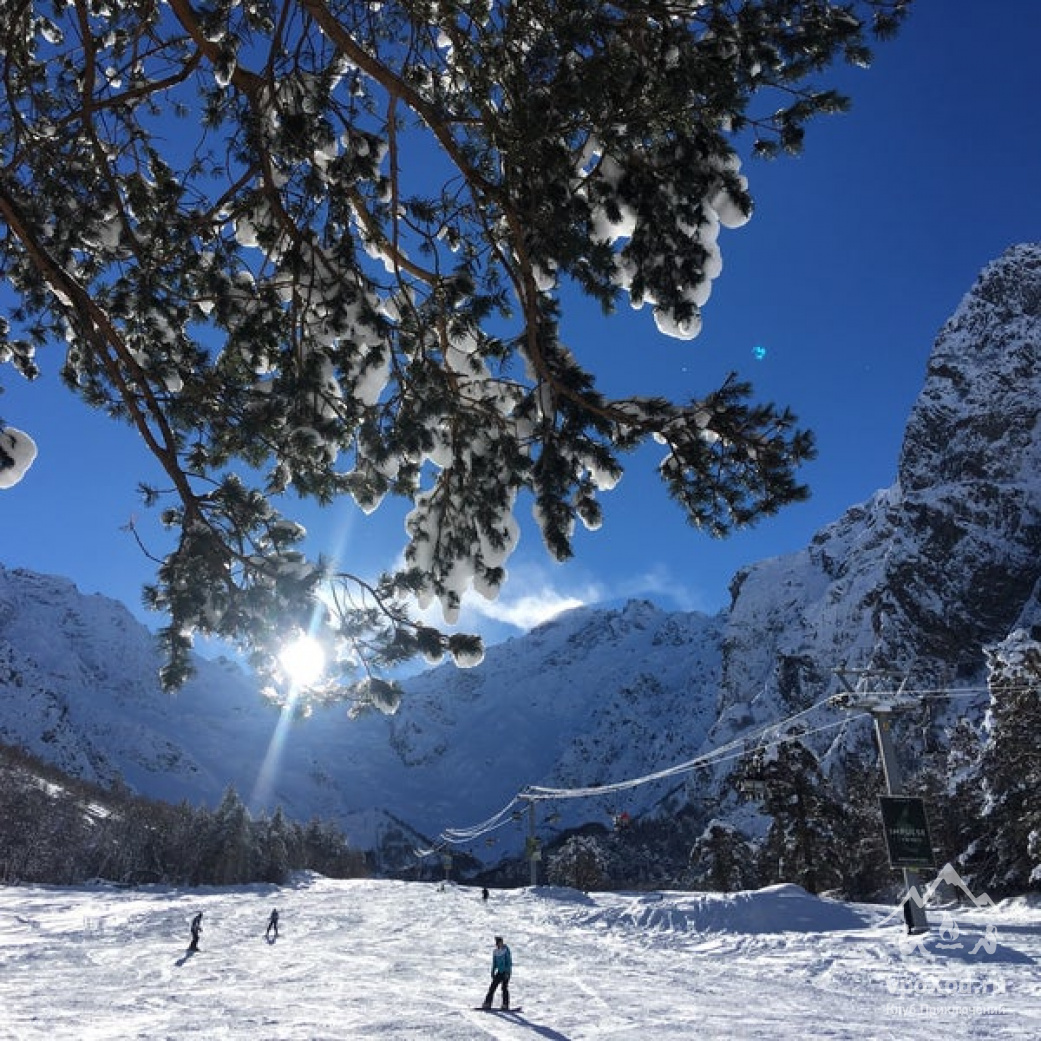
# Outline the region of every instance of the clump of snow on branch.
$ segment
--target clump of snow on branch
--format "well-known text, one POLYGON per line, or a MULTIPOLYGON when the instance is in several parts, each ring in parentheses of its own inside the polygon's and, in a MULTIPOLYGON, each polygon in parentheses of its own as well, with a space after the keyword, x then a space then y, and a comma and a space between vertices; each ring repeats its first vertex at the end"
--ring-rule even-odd
POLYGON ((37 456, 37 446, 29 435, 13 427, 5 427, 0 430, 0 489, 9 489, 21 480, 37 456))
POLYGON ((456 622, 462 597, 468 586, 490 601, 496 597, 505 575, 502 567, 519 542, 520 529, 513 512, 517 489, 507 489, 496 496, 494 489, 480 499, 484 508, 479 517, 474 515, 468 496, 458 494, 459 483, 451 480, 453 474, 479 475, 490 482, 499 480, 498 445, 502 437, 514 438, 519 425, 515 413, 524 396, 521 386, 494 377, 480 354, 480 342, 474 333, 466 332, 449 339, 442 360, 455 381, 458 392, 472 402, 478 412, 496 418, 476 431, 469 430, 461 437, 451 427, 448 417, 434 413, 426 420, 430 446, 422 459, 440 475, 431 488, 416 495, 413 509, 404 519, 409 540, 405 561, 424 575, 416 597, 421 609, 429 607, 435 598, 439 600, 446 623, 456 622), (451 554, 442 551, 445 540, 451 541, 451 554))
MULTIPOLYGON (((731 190, 730 183, 736 183, 743 190, 747 188, 747 178, 740 173, 740 159, 732 154, 725 160, 716 161, 718 176, 711 180, 698 208, 700 220, 692 224, 679 220, 674 228, 677 234, 700 247, 705 253, 701 281, 677 287, 682 302, 695 305, 693 317, 679 317, 673 309, 660 302, 646 289, 630 302, 638 310, 646 303, 652 305, 656 327, 663 335, 687 341, 698 336, 703 326, 698 311, 709 301, 713 282, 723 271, 722 255, 717 242, 720 226, 735 230, 751 219, 731 190)), ((602 154, 600 143, 591 137, 577 154, 577 176, 574 188, 578 195, 594 195, 590 188, 596 188, 590 222, 593 240, 613 245, 633 237, 638 227, 638 215, 620 191, 625 171, 610 155, 602 154)), ((628 293, 636 274, 636 266, 623 244, 615 256, 616 284, 628 293)))

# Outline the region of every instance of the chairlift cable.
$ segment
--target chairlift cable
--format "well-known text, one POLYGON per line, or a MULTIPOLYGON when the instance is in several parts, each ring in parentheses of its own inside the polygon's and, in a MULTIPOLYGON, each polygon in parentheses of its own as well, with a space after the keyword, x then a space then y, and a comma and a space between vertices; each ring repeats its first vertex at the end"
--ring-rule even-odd
MULTIPOLYGON (((782 720, 765 724, 755 733, 742 735, 698 757, 646 775, 604 785, 562 789, 531 785, 522 789, 497 813, 485 821, 467 828, 450 828, 443 831, 432 849, 416 852, 420 857, 441 851, 449 844, 456 845, 474 840, 509 823, 518 803, 594 797, 624 791, 650 783, 691 772, 696 769, 744 757, 801 738, 846 725, 860 718, 872 718, 870 711, 862 711, 799 733, 780 733, 773 739, 764 738, 770 731, 779 732, 789 727, 799 719, 825 707, 836 707, 843 702, 855 701, 858 691, 830 695, 813 705, 782 720), (759 741, 752 746, 748 741, 759 741)), ((904 701, 977 696, 991 691, 988 686, 959 688, 929 688, 863 692, 876 700, 890 697, 904 701)), ((1002 693, 1024 692, 1035 689, 1037 685, 1023 684, 999 687, 1002 693)))

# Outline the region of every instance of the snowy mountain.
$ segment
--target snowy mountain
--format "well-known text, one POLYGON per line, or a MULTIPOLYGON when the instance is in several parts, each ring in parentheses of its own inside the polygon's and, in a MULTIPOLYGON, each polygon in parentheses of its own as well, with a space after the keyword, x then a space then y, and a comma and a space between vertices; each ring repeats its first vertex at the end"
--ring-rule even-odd
MULTIPOLYGON (((0 740, 20 745, 77 775, 108 782, 119 776, 143 794, 214 805, 229 784, 255 809, 279 804, 298 819, 317 815, 341 821, 357 844, 401 842, 486 820, 529 783, 558 788, 600 786, 660 771, 816 704, 842 688, 836 669, 892 670, 917 685, 981 689, 985 677, 983 648, 1037 617, 1041 571, 1041 246, 1015 246, 987 268, 937 338, 922 392, 910 416, 895 482, 818 533, 802 552, 758 563, 733 578, 731 608, 718 617, 664 612, 644 601, 615 609, 579 609, 488 651, 482 666, 463 672, 447 664, 410 680, 398 715, 349 720, 344 709, 322 709, 306 720, 285 720, 259 697, 250 678, 230 662, 199 660, 197 674, 175 698, 162 695, 155 678, 160 660, 152 638, 119 603, 82 595, 67 580, 0 568, 0 740)), ((635 816, 682 789, 683 777, 588 799, 555 802, 558 829, 624 812, 635 816)), ((520 848, 527 824, 510 816, 469 852, 488 861, 520 848)), ((918 731, 939 733, 953 714, 980 710, 982 692, 912 720, 918 731)), ((826 737, 837 748, 868 747, 869 730, 853 720, 826 737)))
POLYGON ((782 718, 841 689, 833 669, 889 670, 918 687, 980 687, 985 679, 983 648, 1030 621, 1037 609, 1041 554, 1041 245, 1013 247, 986 269, 939 334, 928 364, 925 385, 907 424, 895 483, 818 533, 803 552, 753 565, 736 576, 724 631, 720 738, 736 728, 738 720, 782 718))
MULTIPOLYGON (((174 697, 161 694, 156 679, 159 657, 153 638, 120 604, 99 596, 83 597, 68 580, 0 568, 0 740, 24 747, 75 775, 107 783, 121 776, 133 789, 158 798, 216 804, 229 784, 256 810, 278 804, 299 820, 316 815, 341 821, 359 845, 411 837, 403 821, 421 836, 435 837, 443 827, 471 823, 498 809, 525 783, 588 784, 620 779, 691 756, 701 746, 714 717, 714 697, 719 671, 719 621, 699 615, 672 615, 637 601, 618 611, 581 609, 489 650, 481 668, 462 671, 448 664, 408 681, 406 702, 393 718, 372 714, 352 721, 344 708, 319 709, 308 719, 286 721, 260 698, 250 678, 231 662, 198 660, 198 674, 174 697)), ((654 803, 666 790, 659 787, 599 811, 636 813, 654 803)), ((562 816, 560 826, 589 818, 587 805, 562 816)), ((514 849, 524 839, 518 826, 505 839, 501 849, 514 849)))

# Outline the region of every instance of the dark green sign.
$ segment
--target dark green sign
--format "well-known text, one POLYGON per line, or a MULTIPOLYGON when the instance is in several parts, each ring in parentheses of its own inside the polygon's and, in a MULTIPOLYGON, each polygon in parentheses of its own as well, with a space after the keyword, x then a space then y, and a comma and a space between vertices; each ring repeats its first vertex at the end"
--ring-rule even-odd
POLYGON ((920 797, 881 796, 880 800, 884 831, 890 863, 893 868, 927 868, 935 866, 924 802, 920 797))

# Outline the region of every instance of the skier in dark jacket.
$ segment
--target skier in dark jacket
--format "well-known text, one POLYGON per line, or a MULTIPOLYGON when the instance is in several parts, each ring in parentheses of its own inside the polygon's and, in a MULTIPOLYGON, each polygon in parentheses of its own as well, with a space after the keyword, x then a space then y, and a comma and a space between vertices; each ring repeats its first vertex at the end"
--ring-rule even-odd
POLYGON ((279 913, 277 908, 272 910, 271 914, 269 918, 265 934, 266 938, 271 938, 272 932, 275 940, 278 936, 278 929, 279 913))
POLYGON ((202 912, 198 912, 191 921, 190 929, 191 933, 191 941, 187 949, 192 952, 199 950, 198 945, 202 927, 202 912))
POLYGON ((496 988, 502 986, 502 1009, 509 1009, 510 1005, 508 985, 512 971, 512 956, 509 948, 504 942, 502 936, 496 936, 491 968, 492 980, 484 1002, 484 1008, 490 1008, 496 988))

